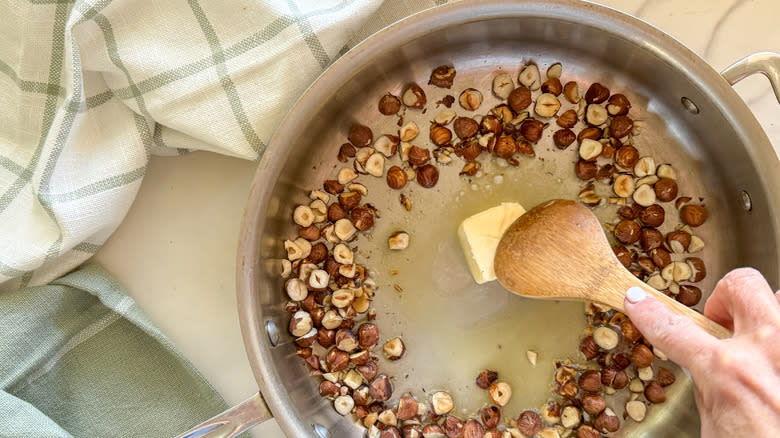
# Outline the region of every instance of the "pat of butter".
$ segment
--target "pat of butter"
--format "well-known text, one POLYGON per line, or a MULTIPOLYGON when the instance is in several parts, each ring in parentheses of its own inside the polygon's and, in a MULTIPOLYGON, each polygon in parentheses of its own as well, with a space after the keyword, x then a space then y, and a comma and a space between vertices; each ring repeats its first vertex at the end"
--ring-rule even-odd
POLYGON ((520 216, 525 213, 525 209, 518 203, 510 202, 489 209, 476 214, 464 220, 458 228, 458 236, 474 279, 479 285, 496 279, 493 263, 495 252, 500 239, 507 228, 520 216))

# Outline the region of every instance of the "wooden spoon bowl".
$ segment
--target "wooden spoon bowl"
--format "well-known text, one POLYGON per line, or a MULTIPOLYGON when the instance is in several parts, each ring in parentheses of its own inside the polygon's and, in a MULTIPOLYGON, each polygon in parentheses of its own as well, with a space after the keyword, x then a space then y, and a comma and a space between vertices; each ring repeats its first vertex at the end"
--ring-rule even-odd
POLYGON ((495 254, 494 267, 498 281, 507 289, 516 294, 528 297, 559 300, 588 300, 598 302, 623 312, 625 292, 631 287, 639 287, 665 304, 674 312, 689 317, 708 332, 721 339, 731 337, 731 333, 723 327, 647 285, 632 274, 618 261, 598 220, 590 210, 580 203, 568 200, 551 200, 535 207, 518 218, 505 232, 499 243, 495 254))

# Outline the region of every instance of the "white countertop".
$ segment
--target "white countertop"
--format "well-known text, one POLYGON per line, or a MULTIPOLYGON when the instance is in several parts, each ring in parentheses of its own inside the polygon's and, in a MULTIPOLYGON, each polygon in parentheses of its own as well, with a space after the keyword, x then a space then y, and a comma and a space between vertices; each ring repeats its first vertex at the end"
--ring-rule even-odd
MULTIPOLYGON (((255 393, 257 388, 245 355, 237 316, 235 290, 235 262, 240 221, 256 163, 203 152, 177 157, 153 157, 137 198, 124 222, 94 258, 101 263, 123 283, 137 303, 161 329, 200 370, 230 404, 235 404, 255 393)), ((603 3, 644 19, 677 38, 719 70, 748 54, 766 50, 780 52, 780 28, 776 23, 778 0, 610 0, 603 3)), ((735 87, 756 115, 777 149, 780 144, 780 108, 765 77, 755 76, 744 80, 735 87)), ((274 420, 253 429, 253 436, 272 438, 284 437, 274 420)))

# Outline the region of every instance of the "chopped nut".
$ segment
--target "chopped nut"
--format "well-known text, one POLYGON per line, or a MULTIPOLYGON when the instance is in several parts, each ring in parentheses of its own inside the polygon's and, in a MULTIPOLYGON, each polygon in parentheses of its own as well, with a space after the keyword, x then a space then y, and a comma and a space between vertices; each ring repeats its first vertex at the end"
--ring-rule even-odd
POLYGON ((691 240, 690 244, 688 248, 688 252, 692 253, 696 253, 700 251, 704 248, 704 244, 705 245, 703 240, 697 236, 691 236, 691 240))
POLYGON ((612 410, 607 408, 595 419, 594 424, 595 428, 600 431, 606 433, 613 432, 617 431, 620 427, 620 422, 618 418, 612 410))
POLYGON ((308 289, 307 291, 306 284, 301 279, 295 278, 290 278, 285 283, 285 289, 287 294, 291 300, 296 301, 301 301, 305 299, 308 294, 308 289))
POLYGON ((334 401, 334 405, 335 409, 340 415, 345 416, 351 413, 351 412, 354 407, 354 400, 348 395, 343 395, 338 397, 334 401))
POLYGON ((601 348, 608 351, 613 349, 617 347, 619 339, 618 334, 613 330, 607 327, 602 326, 595 329, 593 333, 593 338, 596 344, 601 348))
POLYGON ((616 195, 622 198, 626 198, 632 195, 635 190, 635 182, 632 176, 627 174, 621 174, 616 177, 613 184, 613 190, 616 195))
POLYGON ((504 406, 508 403, 511 398, 512 394, 511 388, 509 384, 505 382, 495 382, 490 386, 489 390, 489 394, 492 401, 496 404, 500 406, 504 406))
POLYGON ((637 180, 637 187, 643 185, 655 185, 656 181, 657 183, 659 179, 656 175, 648 175, 637 180))
POLYGON ((644 177, 650 175, 654 175, 656 171, 656 166, 655 162, 653 158, 649 156, 646 156, 639 159, 634 166, 634 172, 635 176, 639 178, 644 177))
POLYGON ((352 264, 354 259, 353 252, 344 244, 339 244, 334 247, 333 252, 333 256, 336 261, 341 264, 352 264))
POLYGON ((376 151, 380 153, 389 158, 395 154, 397 150, 399 142, 399 138, 394 136, 382 135, 374 142, 373 147, 376 151))
MULTIPOLYGON (((352 181, 358 176, 356 172, 352 169, 348 168, 342 168, 338 174, 338 183, 342 185, 346 185, 352 181)), ((343 188, 337 192, 341 192, 343 188)), ((336 193, 329 191, 331 193, 336 194, 336 193)), ((327 186, 326 189, 327 191, 327 186)))
POLYGON ((293 215, 293 219, 296 224, 304 227, 308 227, 313 223, 314 219, 314 215, 310 207, 304 205, 300 205, 295 208, 293 215))
POLYGON ((644 386, 643 382, 639 379, 637 378, 633 378, 630 382, 628 386, 630 391, 634 393, 640 393, 644 391, 644 386))
POLYGON ((434 393, 431 397, 431 405, 433 410, 436 415, 443 415, 449 413, 454 407, 454 403, 452 398, 450 394, 443 391, 439 391, 434 393))
POLYGON ((284 247, 287 253, 289 261, 293 261, 303 259, 309 256, 312 246, 310 242, 302 238, 298 238, 293 241, 287 240, 284 243, 284 247))
POLYGON ((434 118, 434 122, 441 125, 446 125, 450 123, 457 115, 455 111, 450 109, 444 109, 437 114, 434 118))
POLYGON ((374 211, 370 207, 365 206, 354 208, 350 213, 350 219, 356 228, 361 231, 365 231, 369 229, 373 226, 374 222, 374 211))
POLYGON ((667 287, 667 283, 661 275, 656 274, 649 277, 646 282, 647 285, 657 290, 662 290, 667 287))
POLYGON ((386 356, 390 360, 397 360, 401 358, 406 351, 405 346, 401 338, 397 337, 387 341, 384 345, 383 350, 386 356))
POLYGON ((589 139, 583 139, 580 145, 579 150, 579 157, 586 161, 593 161, 601 154, 603 147, 601 143, 595 140, 589 139))
POLYGON ((553 94, 549 93, 544 93, 537 98, 536 103, 534 109, 537 114, 542 117, 551 117, 555 115, 560 108, 561 104, 557 97, 553 94))
POLYGON ((352 239, 356 234, 357 230, 349 219, 344 218, 337 220, 334 226, 334 233, 340 240, 344 241, 348 241, 352 239))
POLYGON ((660 178, 666 178, 676 180, 677 176, 676 172, 671 165, 667 164, 661 164, 656 171, 656 175, 660 178))
POLYGON ((526 353, 527 358, 530 363, 535 367, 537 363, 538 353, 532 350, 527 350, 526 353))
POLYGON ((427 99, 424 92, 420 86, 415 83, 410 83, 406 88, 402 95, 401 99, 404 105, 410 108, 421 109, 424 107, 427 102, 427 99))
POLYGON ((568 101, 574 104, 578 103, 580 100, 578 85, 575 81, 570 81, 565 84, 563 92, 568 101))
POLYGON ((313 326, 313 322, 309 313, 304 311, 296 311, 293 315, 290 321, 289 326, 289 330, 291 335, 295 337, 301 337, 307 334, 312 330, 313 326))
POLYGON ((393 410, 387 409, 378 414, 378 421, 386 425, 391 426, 397 426, 397 416, 393 410))
POLYGON ((603 124, 607 121, 608 115, 606 110, 604 106, 599 104, 591 104, 587 106, 585 119, 587 123, 593 126, 599 126, 603 124))
POLYGON ((564 427, 569 428, 573 428, 579 425, 581 420, 580 410, 573 406, 566 406, 561 413, 561 423, 564 427))
POLYGON ((548 78, 541 86, 542 93, 549 93, 555 96, 559 96, 563 90, 563 86, 559 78, 548 78))
MULTIPOLYGON (((400 140, 408 142, 414 140, 418 135, 420 130, 416 123, 412 121, 408 123, 401 128, 399 133, 400 135, 400 140)), ((393 154, 384 154, 388 157, 393 154)))
POLYGON ((384 172, 384 165, 385 159, 383 155, 379 153, 375 153, 370 156, 365 164, 365 169, 367 173, 373 176, 377 177, 381 177, 384 172))
POLYGON ((498 97, 502 99, 507 99, 511 93, 514 89, 514 84, 512 78, 510 74, 503 72, 505 73, 500 73, 494 77, 492 87, 493 93, 498 97))
POLYGON ((326 271, 319 269, 313 271, 309 277, 309 287, 314 290, 324 290, 327 288, 330 278, 329 274, 326 271))
POLYGON ((389 237, 388 242, 389 248, 392 250, 402 250, 408 248, 410 238, 408 233, 404 232, 395 232, 389 237))
POLYGON ((531 90, 538 90, 541 86, 541 82, 540 73, 537 65, 533 64, 527 64, 520 73, 518 79, 519 83, 531 90))
POLYGON ((391 397, 393 389, 389 378, 385 375, 379 375, 373 381, 369 387, 371 396, 374 400, 379 401, 386 401, 391 397))
POLYGON ((481 105, 483 98, 482 94, 477 89, 471 88, 466 88, 460 95, 459 100, 460 106, 469 111, 474 111, 478 109, 481 105))
POLYGON ((633 194, 633 198, 636 203, 644 207, 648 207, 656 202, 656 195, 654 190, 651 186, 647 185, 642 185, 635 190, 633 194))
POLYGON ((585 101, 589 104, 597 103, 601 103, 605 101, 609 97, 610 93, 609 89, 597 82, 591 85, 586 92, 585 97, 585 101))
POLYGON ((688 280, 692 282, 698 282, 703 280, 706 276, 706 267, 702 259, 695 257, 686 258, 686 262, 689 266, 692 272, 691 276, 688 280))
POLYGON ((631 419, 637 422, 642 422, 645 418, 647 409, 645 404, 638 400, 628 401, 625 408, 628 415, 631 419))
POLYGON ((453 66, 442 65, 435 68, 432 72, 428 83, 437 87, 449 89, 452 85, 457 72, 453 66))
POLYGON ((331 298, 331 304, 335 307, 341 309, 345 308, 351 305, 355 298, 354 293, 351 289, 338 289, 332 293, 331 298))

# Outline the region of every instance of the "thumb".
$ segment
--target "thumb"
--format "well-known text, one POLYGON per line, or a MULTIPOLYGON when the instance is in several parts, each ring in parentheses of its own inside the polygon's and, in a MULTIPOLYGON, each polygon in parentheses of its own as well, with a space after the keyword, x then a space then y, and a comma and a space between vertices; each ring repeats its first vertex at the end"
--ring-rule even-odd
POLYGON ((637 328, 650 343, 661 350, 673 361, 694 373, 698 366, 702 364, 702 357, 714 348, 717 339, 707 333, 702 329, 691 319, 673 312, 659 300, 638 287, 631 287, 627 292, 624 302, 625 312, 637 328))

